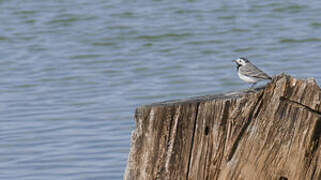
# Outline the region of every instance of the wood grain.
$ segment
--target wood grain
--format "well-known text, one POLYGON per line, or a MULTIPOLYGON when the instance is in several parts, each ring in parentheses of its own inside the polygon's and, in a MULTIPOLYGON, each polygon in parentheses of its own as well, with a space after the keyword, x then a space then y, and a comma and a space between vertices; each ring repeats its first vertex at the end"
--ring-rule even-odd
POLYGON ((126 170, 124 180, 163 180, 182 179, 186 180, 247 179, 252 180, 263 179, 287 179, 291 180, 312 179, 321 179, 320 137, 321 133, 321 111, 320 107, 321 93, 320 89, 313 79, 303 80, 297 80, 290 76, 283 74, 275 77, 267 86, 253 90, 247 90, 216 95, 205 96, 182 100, 176 100, 142 106, 137 109, 135 114, 136 128, 132 134, 132 142, 126 170))

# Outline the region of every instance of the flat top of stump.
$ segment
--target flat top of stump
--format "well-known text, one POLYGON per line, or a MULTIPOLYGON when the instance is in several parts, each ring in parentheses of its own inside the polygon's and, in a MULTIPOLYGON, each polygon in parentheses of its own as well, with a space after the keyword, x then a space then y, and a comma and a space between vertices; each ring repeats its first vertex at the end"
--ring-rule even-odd
POLYGON ((253 93, 256 93, 263 90, 266 86, 265 84, 265 86, 261 86, 253 89, 248 89, 236 91, 226 92, 228 93, 223 93, 212 95, 207 95, 194 97, 190 98, 182 99, 171 100, 144 105, 142 106, 151 106, 170 105, 185 104, 194 103, 198 103, 204 101, 208 101, 222 99, 233 99, 242 97, 245 95, 253 93))

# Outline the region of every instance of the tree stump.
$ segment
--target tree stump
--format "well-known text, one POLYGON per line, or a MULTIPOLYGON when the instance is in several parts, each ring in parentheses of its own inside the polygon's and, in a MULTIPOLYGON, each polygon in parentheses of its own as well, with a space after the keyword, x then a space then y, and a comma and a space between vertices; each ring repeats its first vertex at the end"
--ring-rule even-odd
POLYGON ((256 180, 273 179, 277 180, 286 179, 292 180, 321 179, 321 149, 319 141, 321 134, 321 109, 320 105, 321 95, 320 89, 313 79, 303 80, 297 80, 290 76, 282 74, 273 78, 273 80, 264 87, 253 90, 248 90, 217 95, 197 97, 191 99, 170 101, 140 106, 135 113, 136 128, 132 134, 131 148, 124 178, 126 180, 217 180, 233 180, 237 179, 256 180))

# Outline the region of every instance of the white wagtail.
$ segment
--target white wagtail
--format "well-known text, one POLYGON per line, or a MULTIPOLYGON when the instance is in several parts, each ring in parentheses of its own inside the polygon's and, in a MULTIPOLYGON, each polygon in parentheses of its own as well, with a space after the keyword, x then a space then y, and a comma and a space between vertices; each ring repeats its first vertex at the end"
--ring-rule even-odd
POLYGON ((247 59, 243 57, 241 57, 232 61, 237 64, 237 69, 238 75, 240 78, 241 79, 245 81, 245 82, 252 83, 252 85, 250 88, 254 87, 254 86, 258 81, 272 79, 272 78, 254 65, 247 59))

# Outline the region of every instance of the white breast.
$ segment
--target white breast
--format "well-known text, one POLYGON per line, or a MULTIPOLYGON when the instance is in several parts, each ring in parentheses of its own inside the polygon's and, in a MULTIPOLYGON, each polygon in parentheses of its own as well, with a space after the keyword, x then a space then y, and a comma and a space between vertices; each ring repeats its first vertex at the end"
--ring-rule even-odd
POLYGON ((246 76, 239 73, 241 72, 238 72, 238 76, 241 77, 239 78, 246 82, 250 83, 254 83, 260 80, 260 79, 254 77, 246 76))

